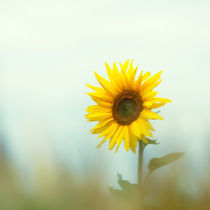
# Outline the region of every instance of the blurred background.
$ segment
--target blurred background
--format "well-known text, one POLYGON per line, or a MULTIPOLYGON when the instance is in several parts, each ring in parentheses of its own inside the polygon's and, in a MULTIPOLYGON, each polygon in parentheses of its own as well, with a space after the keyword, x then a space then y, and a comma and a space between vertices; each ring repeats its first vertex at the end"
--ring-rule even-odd
MULTIPOLYGON (((94 171, 104 175, 104 186, 117 186, 117 173, 123 174, 123 177, 136 184, 137 179, 137 155, 126 151, 121 147, 118 153, 109 152, 107 142, 99 149, 95 149, 100 140, 88 132, 95 123, 87 123, 84 116, 86 107, 94 103, 85 93, 89 91, 84 83, 97 84, 93 74, 94 70, 106 77, 104 61, 111 65, 114 61, 123 63, 128 59, 134 59, 134 64, 139 66, 139 70, 151 71, 153 74, 161 70, 164 71, 162 84, 156 89, 160 92, 159 96, 169 98, 174 102, 161 109, 161 113, 164 117, 165 121, 153 121, 156 131, 154 136, 161 144, 157 146, 149 146, 145 152, 145 161, 172 152, 185 152, 184 160, 188 170, 195 176, 203 176, 208 167, 210 158, 208 154, 210 145, 208 141, 210 137, 209 126, 210 121, 209 110, 210 103, 209 94, 210 86, 209 82, 210 74, 210 2, 206 0, 179 0, 175 1, 159 0, 142 1, 136 0, 126 1, 122 0, 90 1, 74 0, 0 0, 0 135, 1 147, 6 156, 20 175, 26 190, 34 189, 41 171, 48 178, 56 172, 58 166, 64 167, 80 179, 84 179, 94 171)), ((159 173, 166 173, 168 169, 161 169, 159 173)))

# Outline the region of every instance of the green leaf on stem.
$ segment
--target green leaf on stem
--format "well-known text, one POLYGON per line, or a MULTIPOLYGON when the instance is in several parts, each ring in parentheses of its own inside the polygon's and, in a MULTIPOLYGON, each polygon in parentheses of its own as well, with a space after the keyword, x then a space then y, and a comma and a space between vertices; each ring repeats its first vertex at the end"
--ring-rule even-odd
POLYGON ((117 174, 118 178, 118 183, 123 190, 128 191, 132 189, 135 185, 136 184, 132 184, 126 180, 124 180, 122 179, 122 175, 121 174, 117 174))
POLYGON ((133 184, 127 181, 128 180, 124 180, 123 181, 122 176, 121 174, 117 174, 118 178, 118 183, 122 189, 123 190, 114 189, 113 187, 109 187, 110 192, 115 195, 119 195, 120 196, 125 195, 125 193, 128 193, 136 189, 137 188, 137 184, 133 184))
POLYGON ((157 145, 161 143, 157 142, 157 141, 158 140, 146 138, 148 142, 146 145, 150 144, 157 145))
POLYGON ((180 158, 185 154, 181 152, 175 152, 177 153, 172 153, 159 158, 152 158, 149 162, 148 166, 149 170, 149 173, 153 172, 155 170, 172 162, 179 159, 180 158))

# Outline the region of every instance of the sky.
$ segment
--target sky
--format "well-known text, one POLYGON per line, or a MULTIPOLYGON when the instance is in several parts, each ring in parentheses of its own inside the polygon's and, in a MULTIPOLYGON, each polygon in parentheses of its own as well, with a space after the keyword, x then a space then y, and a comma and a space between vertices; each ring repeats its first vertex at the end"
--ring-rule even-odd
POLYGON ((139 70, 150 71, 154 74, 161 70, 163 71, 163 81, 157 90, 160 91, 160 96, 169 98, 174 102, 161 109, 161 113, 166 120, 152 122, 156 130, 154 136, 161 144, 157 146, 148 148, 145 152, 146 162, 152 157, 159 156, 172 152, 185 151, 185 158, 194 170, 199 165, 201 172, 208 164, 205 154, 207 149, 209 135, 208 126, 210 122, 209 113, 210 99, 208 98, 210 87, 209 83, 210 73, 210 22, 210 1, 195 1, 184 0, 170 1, 162 0, 158 1, 116 0, 99 1, 93 0, 88 1, 46 0, 0 0, 0 130, 9 152, 17 165, 27 171, 29 175, 36 171, 40 163, 48 166, 50 170, 55 170, 55 163, 61 162, 67 165, 73 173, 80 175, 89 173, 93 170, 103 171, 108 183, 112 184, 116 182, 116 172, 120 173, 132 182, 136 182, 137 164, 137 154, 127 153, 122 147, 117 154, 108 150, 108 144, 104 144, 102 148, 96 149, 99 140, 88 132, 95 124, 85 122, 85 109, 94 102, 84 93, 89 91, 85 84, 89 83, 95 85, 94 70, 106 77, 105 67, 104 63, 124 62, 128 59, 134 59, 134 64, 139 66, 139 70))

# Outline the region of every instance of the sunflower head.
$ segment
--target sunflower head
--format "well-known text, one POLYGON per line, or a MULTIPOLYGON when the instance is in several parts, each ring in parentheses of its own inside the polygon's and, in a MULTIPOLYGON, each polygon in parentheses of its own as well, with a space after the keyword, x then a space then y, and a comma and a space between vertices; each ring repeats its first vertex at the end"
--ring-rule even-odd
POLYGON ((95 75, 101 87, 96 87, 88 84, 86 85, 94 91, 88 93, 96 103, 96 105, 89 106, 86 110, 87 111, 86 118, 90 121, 98 121, 97 125, 90 131, 94 134, 99 134, 98 138, 103 137, 103 139, 98 146, 99 148, 105 141, 109 140, 109 149, 113 149, 116 145, 116 152, 123 141, 124 141, 124 146, 127 151, 130 149, 135 153, 137 145, 137 141, 141 140, 148 144, 147 137, 153 138, 151 131, 155 131, 148 120, 160 119, 164 118, 151 110, 156 109, 171 101, 165 98, 156 97, 158 92, 153 90, 161 81, 161 71, 153 76, 150 76, 150 72, 143 73, 143 70, 136 79, 136 74, 138 67, 133 68, 133 59, 129 64, 129 60, 122 65, 120 62, 120 68, 114 63, 111 69, 107 63, 105 64, 109 80, 106 80, 95 72, 95 75))

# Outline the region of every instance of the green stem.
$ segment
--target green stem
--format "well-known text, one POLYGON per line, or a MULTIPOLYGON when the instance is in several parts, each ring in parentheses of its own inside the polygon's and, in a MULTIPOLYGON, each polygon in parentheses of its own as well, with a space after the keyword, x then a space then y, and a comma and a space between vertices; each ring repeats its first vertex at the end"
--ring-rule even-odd
POLYGON ((137 142, 139 142, 139 151, 138 166, 138 184, 141 189, 142 189, 142 185, 143 181, 142 182, 143 176, 142 172, 143 164, 143 156, 144 144, 141 140, 137 142))

